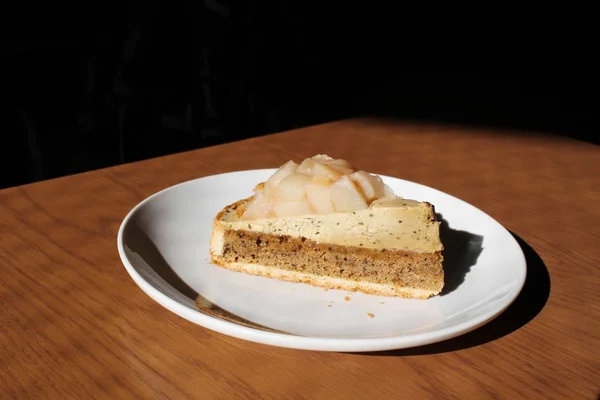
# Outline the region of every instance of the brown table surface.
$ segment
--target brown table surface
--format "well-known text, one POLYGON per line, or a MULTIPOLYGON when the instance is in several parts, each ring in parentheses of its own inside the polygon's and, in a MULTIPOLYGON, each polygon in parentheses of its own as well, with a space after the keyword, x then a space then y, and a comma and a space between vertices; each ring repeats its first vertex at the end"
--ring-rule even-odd
POLYGON ((273 399, 458 398, 595 398, 600 392, 600 274, 600 147, 555 136, 424 125, 369 119, 358 119, 322 125, 32 184, 0 191, 0 398, 269 398, 273 399), (117 255, 116 236, 121 220, 138 202, 157 191, 186 180, 229 171, 277 166, 289 159, 299 160, 320 152, 353 161, 359 168, 422 183, 456 196, 487 212, 518 237, 528 260, 528 278, 522 294, 506 312, 487 325, 461 337, 418 348, 371 354, 328 353, 286 349, 251 343, 212 332, 176 316, 146 296, 128 276, 117 255))

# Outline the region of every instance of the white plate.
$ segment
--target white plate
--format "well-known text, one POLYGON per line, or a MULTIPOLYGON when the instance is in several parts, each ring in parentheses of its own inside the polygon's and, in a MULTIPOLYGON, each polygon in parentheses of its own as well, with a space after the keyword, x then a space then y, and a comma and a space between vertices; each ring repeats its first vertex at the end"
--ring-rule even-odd
POLYGON ((521 291, 526 277, 526 262, 520 246, 507 230, 484 212, 452 196, 419 184, 383 176, 384 181, 400 196, 431 202, 443 217, 442 240, 445 246, 446 289, 441 295, 425 300, 402 299, 323 289, 304 284, 291 283, 229 271, 209 263, 209 242, 213 218, 226 205, 252 194, 252 187, 268 178, 275 169, 236 172, 206 177, 183 183, 164 190, 142 201, 125 217, 118 234, 118 251, 127 271, 143 291, 166 308, 188 320, 218 332, 251 341, 283 347, 327 351, 376 351, 405 348, 437 342, 463 334, 488 322, 508 307, 521 291), (202 295, 195 304, 196 294, 202 295))

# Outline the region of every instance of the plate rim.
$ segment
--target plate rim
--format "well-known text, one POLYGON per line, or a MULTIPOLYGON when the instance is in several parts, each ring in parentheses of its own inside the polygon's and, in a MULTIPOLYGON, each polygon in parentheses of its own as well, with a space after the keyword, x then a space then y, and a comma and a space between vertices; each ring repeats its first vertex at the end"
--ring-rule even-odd
POLYGON ((457 337, 481 327, 497 317, 512 305, 522 291, 527 277, 527 262, 523 250, 510 231, 491 216, 477 207, 457 197, 432 187, 405 179, 379 174, 383 180, 390 179, 417 186, 447 196, 479 212, 504 231, 518 250, 520 271, 516 288, 502 306, 492 312, 485 313, 481 316, 437 330, 384 337, 358 338, 340 338, 301 336, 292 334, 271 332, 240 325, 232 322, 216 318, 184 305, 164 294, 141 276, 129 260, 125 252, 123 234, 127 225, 138 211, 146 204, 167 191, 208 178, 220 178, 241 173, 267 173, 276 171, 276 168, 239 170, 204 176, 184 181, 157 191, 136 204, 127 214, 120 224, 117 236, 117 247, 120 259, 129 275, 137 286, 148 296, 165 308, 177 315, 193 323, 222 334, 251 342, 287 348, 318 351, 353 352, 370 352, 405 349, 440 342, 457 337))

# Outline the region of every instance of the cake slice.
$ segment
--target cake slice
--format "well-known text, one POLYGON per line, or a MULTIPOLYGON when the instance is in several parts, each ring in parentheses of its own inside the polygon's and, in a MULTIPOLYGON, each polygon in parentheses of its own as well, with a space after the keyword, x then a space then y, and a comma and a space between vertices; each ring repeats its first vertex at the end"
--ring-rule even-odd
POLYGON ((357 169, 348 162, 323 155, 317 155, 298 164, 290 161, 283 165, 265 182, 257 185, 252 196, 225 207, 215 218, 210 245, 211 259, 216 265, 236 271, 294 282, 306 283, 325 288, 349 290, 385 296, 425 299, 440 293, 444 284, 442 245, 439 234, 439 223, 436 219, 434 208, 431 204, 397 197, 379 177, 357 169))

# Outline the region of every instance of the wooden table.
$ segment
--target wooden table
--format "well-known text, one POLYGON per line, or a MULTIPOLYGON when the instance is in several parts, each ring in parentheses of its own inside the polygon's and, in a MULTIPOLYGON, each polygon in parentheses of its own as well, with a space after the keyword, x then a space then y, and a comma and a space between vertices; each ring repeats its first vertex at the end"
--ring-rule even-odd
POLYGON ((555 136, 420 125, 370 119, 361 119, 328 124, 184 153, 0 191, 0 398, 103 398, 223 398, 316 399, 421 398, 594 399, 600 392, 600 273, 600 147, 555 136), (278 166, 288 159, 301 159, 321 152, 352 160, 359 168, 423 183, 459 197, 484 210, 518 236, 528 260, 528 278, 522 294, 506 312, 486 326, 461 337, 425 347, 375 354, 323 353, 284 349, 245 342, 206 330, 171 313, 145 295, 128 276, 117 255, 116 234, 121 221, 131 208, 150 194, 179 182, 226 171, 278 166))

